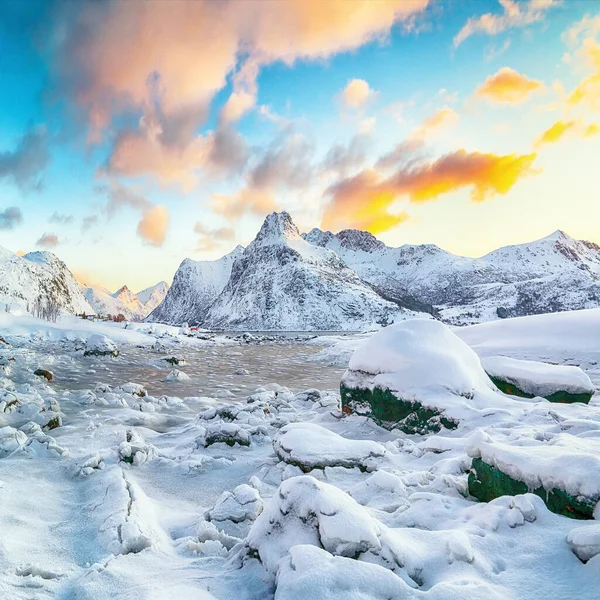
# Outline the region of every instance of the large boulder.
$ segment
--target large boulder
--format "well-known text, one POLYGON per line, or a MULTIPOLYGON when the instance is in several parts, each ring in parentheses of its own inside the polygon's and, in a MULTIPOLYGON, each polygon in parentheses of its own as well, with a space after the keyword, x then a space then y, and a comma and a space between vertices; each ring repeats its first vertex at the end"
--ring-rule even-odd
POLYGON ((504 393, 525 398, 542 397, 552 402, 567 403, 582 402, 588 404, 595 392, 595 388, 588 375, 576 366, 556 365, 533 361, 522 360, 501 356, 495 356, 482 359, 482 366, 494 384, 504 393))
POLYGON ((115 358, 119 356, 119 351, 115 343, 107 337, 101 334, 93 334, 87 339, 85 347, 84 356, 111 356, 115 358))
POLYGON ((514 496, 530 492, 542 498, 550 511, 575 519, 594 519, 594 510, 600 499, 600 441, 588 438, 579 438, 563 432, 546 443, 528 438, 521 441, 520 445, 498 442, 484 435, 469 448, 469 453, 473 458, 468 480, 469 493, 477 499, 487 502, 504 495, 514 496))
POLYGON ((432 319, 412 319, 386 328, 375 334, 356 349, 341 382, 342 407, 345 412, 370 416, 384 427, 400 429, 407 433, 420 433, 437 432, 443 427, 455 429, 469 408, 488 402, 495 389, 482 367, 478 356, 444 324, 432 319))

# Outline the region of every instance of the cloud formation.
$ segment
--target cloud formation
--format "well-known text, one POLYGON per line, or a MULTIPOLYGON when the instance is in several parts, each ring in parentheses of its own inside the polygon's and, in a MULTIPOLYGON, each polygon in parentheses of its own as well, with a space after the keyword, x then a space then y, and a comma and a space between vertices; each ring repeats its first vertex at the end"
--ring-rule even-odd
POLYGON ((515 104, 523 102, 534 92, 543 90, 544 86, 543 82, 529 78, 508 67, 503 67, 496 73, 488 77, 483 84, 478 87, 475 93, 476 97, 485 99, 500 103, 515 104))
POLYGON ((45 233, 37 240, 36 245, 40 247, 47 248, 53 248, 59 245, 59 239, 57 235, 53 233, 45 233))
POLYGON ((536 146, 539 147, 548 144, 555 144, 569 134, 584 138, 592 137, 600 132, 600 128, 596 123, 586 124, 579 120, 559 120, 541 134, 536 141, 536 146))
POLYGON ((20 208, 16 207, 8 207, 0 212, 0 230, 7 230, 14 229, 18 225, 20 225, 23 221, 23 217, 20 208))
POLYGON ((364 170, 357 175, 334 184, 327 190, 332 199, 325 209, 322 226, 329 229, 348 227, 366 228, 375 234, 393 227, 407 218, 405 214, 390 211, 396 201, 403 197, 414 204, 433 200, 444 194, 471 187, 470 197, 475 202, 481 202, 496 194, 506 194, 521 177, 533 172, 532 166, 537 154, 517 155, 500 155, 472 152, 461 149, 432 161, 408 166, 402 165, 390 176, 384 177, 374 169, 364 170))
POLYGON ((194 226, 194 233, 198 234, 198 239, 196 247, 196 251, 201 252, 212 251, 221 248, 224 243, 230 243, 235 240, 236 234, 234 227, 222 227, 214 229, 210 229, 205 226, 199 221, 197 221, 194 226))
POLYGON ((71 224, 74 220, 74 216, 70 215, 63 214, 56 211, 49 218, 48 222, 52 224, 71 224))
POLYGON ((498 0, 503 10, 502 14, 486 13, 478 17, 471 17, 454 38, 454 46, 457 47, 469 37, 475 34, 485 34, 493 36, 513 28, 521 28, 542 20, 549 9, 558 5, 561 0, 530 0, 526 2, 519 2, 515 0, 498 0))
POLYGON ((376 96, 377 92, 371 89, 367 81, 360 79, 352 79, 343 90, 341 94, 341 98, 346 107, 356 110, 362 109, 376 96))
POLYGON ((42 174, 51 159, 48 149, 48 136, 45 126, 32 127, 22 136, 14 150, 0 152, 0 179, 8 179, 23 190, 40 189, 42 182, 42 174))
POLYGON ((206 120, 213 97, 231 81, 232 92, 221 113, 217 130, 236 120, 255 105, 257 93, 257 76, 263 66, 279 62, 290 65, 299 59, 310 60, 323 59, 340 52, 352 50, 372 41, 385 39, 395 24, 409 25, 428 5, 429 0, 390 0, 383 2, 332 0, 292 0, 285 2, 264 2, 257 0, 207 0, 155 2, 122 2, 121 1, 64 3, 59 32, 54 34, 50 95, 66 96, 86 118, 91 143, 103 140, 117 119, 125 115, 139 115, 138 123, 120 131, 107 167, 115 173, 156 175, 163 182, 178 182, 188 189, 198 184, 198 171, 211 166, 211 150, 218 142, 209 135, 198 135, 199 128, 206 120))
POLYGON ((137 230, 137 234, 150 245, 160 247, 164 243, 169 223, 169 215, 167 209, 163 206, 157 205, 144 212, 142 218, 138 224, 137 230))

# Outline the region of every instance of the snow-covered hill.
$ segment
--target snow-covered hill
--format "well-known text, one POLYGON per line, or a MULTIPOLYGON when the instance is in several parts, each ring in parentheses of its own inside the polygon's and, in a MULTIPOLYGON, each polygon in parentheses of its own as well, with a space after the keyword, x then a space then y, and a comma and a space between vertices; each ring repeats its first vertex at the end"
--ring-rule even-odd
POLYGON ((181 264, 175 274, 172 285, 164 299, 152 312, 146 320, 152 322, 162 322, 170 324, 195 323, 204 321, 207 310, 221 292, 229 279, 233 263, 243 253, 243 247, 237 246, 232 252, 215 261, 194 261, 186 258, 181 264))
POLYGON ((208 311, 203 326, 213 329, 256 330, 350 330, 363 328, 374 323, 386 324, 408 313, 396 303, 385 299, 370 286, 364 282, 331 250, 309 243, 302 238, 287 212, 269 214, 254 240, 234 263, 227 283, 208 311))
POLYGON ((480 258, 470 258, 453 255, 434 245, 405 245, 398 248, 388 247, 369 233, 355 230, 347 230, 335 234, 314 229, 303 236, 308 242, 332 249, 365 280, 389 293, 408 292, 420 300, 436 306, 444 319, 457 324, 481 322, 497 318, 594 307, 600 305, 600 247, 590 242, 576 240, 561 231, 534 242, 501 248, 480 258))
POLYGON ((21 257, 4 248, 0 247, 0 304, 16 304, 26 309, 29 305, 30 309, 39 297, 44 303, 48 300, 55 302, 65 311, 71 313, 79 313, 90 310, 90 306, 86 301, 74 277, 65 264, 50 252, 32 252, 21 257))

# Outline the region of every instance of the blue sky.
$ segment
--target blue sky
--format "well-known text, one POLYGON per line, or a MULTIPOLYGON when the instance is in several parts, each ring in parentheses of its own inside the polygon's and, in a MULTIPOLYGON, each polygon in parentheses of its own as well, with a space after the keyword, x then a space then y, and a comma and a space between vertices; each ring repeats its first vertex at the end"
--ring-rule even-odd
POLYGON ((457 253, 480 255, 500 245, 531 240, 561 228, 575 236, 600 242, 594 223, 599 216, 594 168, 600 147, 597 129, 600 82, 600 10, 593 2, 560 2, 549 0, 369 2, 334 0, 330 2, 170 2, 168 12, 163 2, 6 2, 0 4, 0 194, 0 244, 14 251, 53 250, 81 279, 115 288, 125 283, 137 290, 163 279, 169 281, 182 258, 212 259, 251 239, 269 211, 288 209, 301 229, 367 227, 390 245, 431 242, 457 253))

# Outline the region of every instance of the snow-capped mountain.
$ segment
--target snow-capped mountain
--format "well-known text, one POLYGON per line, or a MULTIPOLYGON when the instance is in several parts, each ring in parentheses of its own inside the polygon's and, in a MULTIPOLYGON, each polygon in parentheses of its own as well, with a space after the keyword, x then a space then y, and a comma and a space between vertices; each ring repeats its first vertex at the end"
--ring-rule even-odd
POLYGON ((194 323, 203 322, 208 309, 226 285, 229 279, 234 261, 242 255, 243 247, 237 246, 232 252, 215 261, 195 261, 187 258, 182 262, 175 274, 172 285, 168 290, 164 299, 151 313, 146 320, 152 322, 163 322, 171 324, 194 323))
POLYGON ((408 312, 397 303, 386 299, 362 280, 331 250, 310 243, 303 239, 288 212, 269 214, 255 239, 234 263, 227 283, 208 311, 202 326, 213 329, 249 330, 348 330, 359 329, 374 323, 386 324, 408 312))
POLYGON ((136 295, 139 300, 144 306, 147 311, 150 312, 156 308, 164 299, 169 289, 168 282, 162 281, 141 291, 136 294, 136 295))
POLYGON ((143 290, 138 294, 134 293, 125 285, 114 293, 101 286, 81 284, 82 292, 96 314, 104 316, 110 315, 115 316, 122 314, 128 321, 141 321, 162 301, 164 290, 169 287, 164 281, 143 290))
POLYGON ((32 308, 38 298, 45 302, 49 300, 56 303, 66 312, 73 313, 90 312, 91 308, 81 292, 78 284, 73 275, 62 261, 53 254, 47 251, 30 253, 21 257, 8 250, 0 247, 0 304, 16 304, 25 309, 32 308))
POLYGON ((593 307, 600 305, 600 247, 590 242, 576 240, 561 231, 534 242, 501 248, 479 258, 470 258, 453 255, 434 245, 405 245, 398 248, 388 247, 366 231, 347 230, 334 234, 315 229, 303 236, 308 242, 332 249, 366 281, 390 293, 407 290, 417 298, 438 308, 442 318, 458 324, 486 321, 496 318, 593 307))

